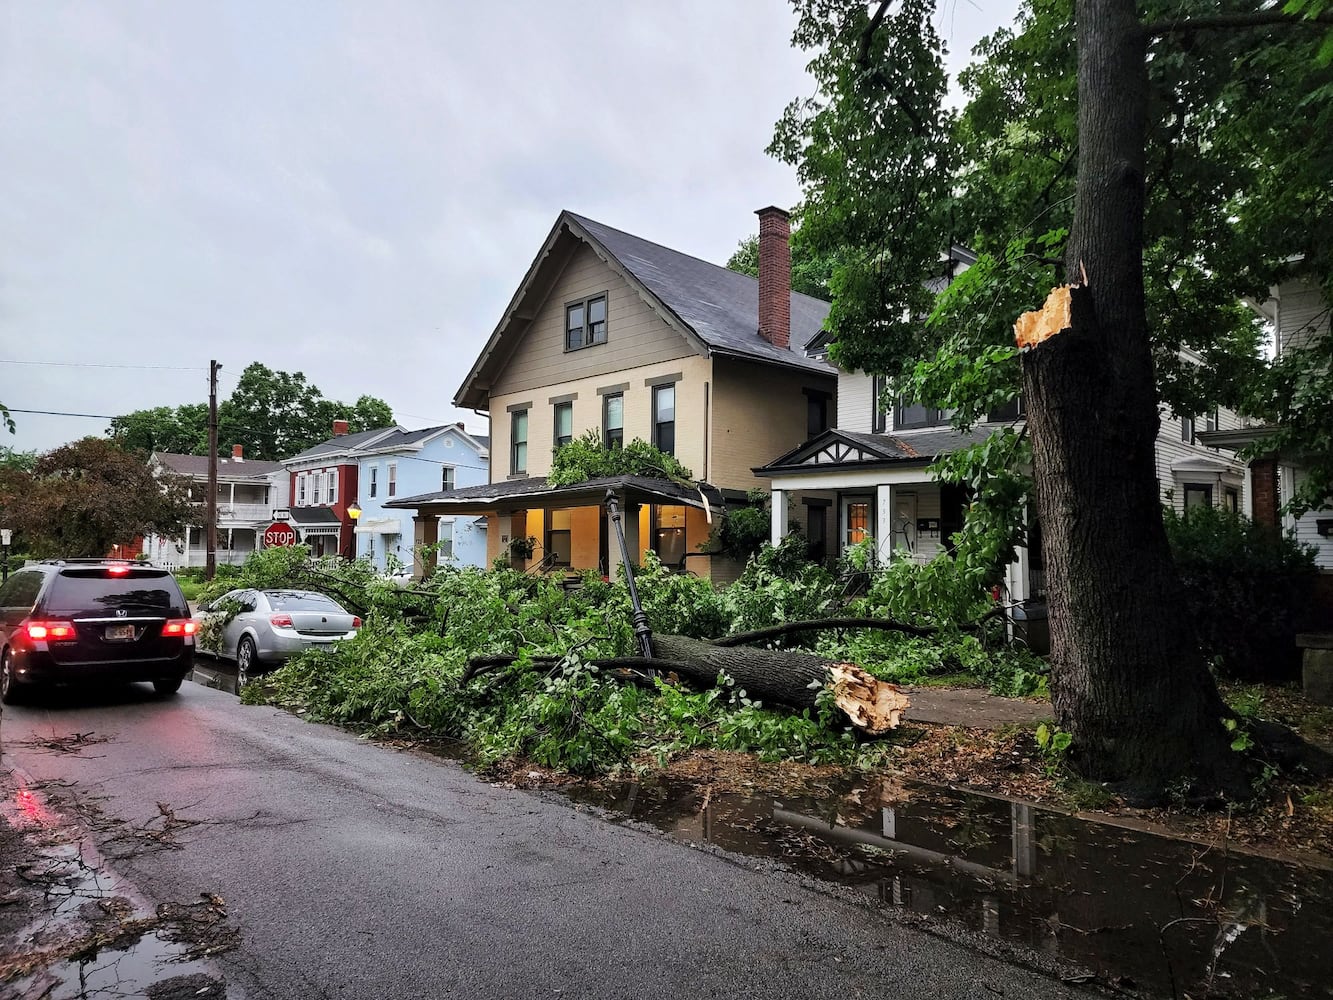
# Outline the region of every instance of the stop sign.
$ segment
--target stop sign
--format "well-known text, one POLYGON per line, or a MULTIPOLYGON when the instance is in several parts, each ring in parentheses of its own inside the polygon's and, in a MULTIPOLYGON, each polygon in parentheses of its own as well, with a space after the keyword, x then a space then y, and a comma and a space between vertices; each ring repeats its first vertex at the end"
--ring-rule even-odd
POLYGON ((296 531, 291 525, 285 522, 273 522, 264 532, 262 538, 265 547, 273 547, 292 546, 296 545, 298 540, 296 531))

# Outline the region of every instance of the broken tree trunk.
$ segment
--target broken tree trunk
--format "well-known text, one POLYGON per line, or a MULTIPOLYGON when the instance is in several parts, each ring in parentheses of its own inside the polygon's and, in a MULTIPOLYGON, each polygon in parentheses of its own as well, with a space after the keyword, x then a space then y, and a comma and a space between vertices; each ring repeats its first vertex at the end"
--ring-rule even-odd
POLYGON ((814 708, 820 690, 831 689, 836 703, 855 727, 870 735, 880 735, 897 726, 902 713, 909 705, 909 699, 896 685, 880 680, 851 663, 835 663, 807 653, 761 649, 724 647, 682 636, 657 634, 652 638, 656 655, 671 663, 666 668, 701 688, 715 686, 719 672, 724 672, 754 700, 797 708, 814 708))

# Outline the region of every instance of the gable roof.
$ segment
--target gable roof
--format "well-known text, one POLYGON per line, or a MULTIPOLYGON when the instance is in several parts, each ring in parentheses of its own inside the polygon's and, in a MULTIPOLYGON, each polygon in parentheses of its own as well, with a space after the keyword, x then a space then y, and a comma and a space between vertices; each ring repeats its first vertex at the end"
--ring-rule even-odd
POLYGON ((894 434, 865 433, 831 429, 790 451, 764 466, 753 470, 756 476, 766 476, 781 472, 806 471, 812 472, 851 466, 874 467, 893 465, 927 465, 937 457, 985 441, 996 429, 995 425, 981 424, 966 432, 961 432, 945 427, 901 432, 894 434))
POLYGON ((398 428, 382 438, 377 439, 367 445, 356 450, 362 453, 389 453, 403 449, 417 450, 427 441, 451 432, 457 435, 477 451, 480 457, 486 457, 489 450, 489 437, 478 436, 467 432, 461 422, 453 423, 409 431, 398 428))
POLYGON ((553 269, 563 267, 562 258, 554 252, 560 242, 575 238, 589 245, 607 265, 622 276, 666 322, 688 339, 702 354, 731 356, 831 375, 833 371, 825 361, 808 356, 805 349, 819 334, 830 307, 828 302, 796 292, 791 293, 791 349, 778 348, 758 333, 758 279, 657 244, 568 211, 562 211, 492 335, 454 397, 454 405, 475 409, 484 406, 491 377, 481 380, 502 368, 508 353, 503 348, 526 332, 528 317, 521 316, 521 308, 530 291, 553 269))
POLYGON ((319 458, 345 455, 353 451, 367 446, 382 437, 395 433, 404 433, 405 429, 400 426, 386 427, 333 437, 284 460, 284 464, 313 460, 319 458))
MULTIPOLYGON (((265 478, 268 474, 283 471, 283 463, 277 462, 245 459, 237 461, 229 457, 218 457, 218 480, 225 481, 256 480, 265 478)), ((162 452, 154 452, 151 458, 164 467, 180 475, 202 479, 207 478, 209 461, 207 456, 201 456, 162 452)))

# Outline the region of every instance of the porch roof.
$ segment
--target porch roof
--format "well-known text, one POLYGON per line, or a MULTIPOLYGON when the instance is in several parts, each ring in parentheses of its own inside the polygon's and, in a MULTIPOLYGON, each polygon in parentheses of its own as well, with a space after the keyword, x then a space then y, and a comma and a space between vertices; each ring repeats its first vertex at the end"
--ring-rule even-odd
POLYGON ((627 503, 679 504, 704 509, 708 507, 721 510, 728 498, 728 493, 706 482, 683 485, 672 481, 638 476, 624 476, 598 479, 567 486, 553 486, 543 477, 532 477, 401 498, 385 503, 386 508, 411 509, 438 514, 461 514, 511 511, 539 507, 601 506, 609 489, 627 503))
POLYGON ((994 425, 979 425, 964 433, 948 428, 932 428, 888 434, 865 433, 831 429, 779 457, 767 465, 753 469, 754 474, 761 477, 802 472, 827 472, 839 468, 874 468, 894 466, 925 466, 939 456, 985 441, 996 429, 994 425))

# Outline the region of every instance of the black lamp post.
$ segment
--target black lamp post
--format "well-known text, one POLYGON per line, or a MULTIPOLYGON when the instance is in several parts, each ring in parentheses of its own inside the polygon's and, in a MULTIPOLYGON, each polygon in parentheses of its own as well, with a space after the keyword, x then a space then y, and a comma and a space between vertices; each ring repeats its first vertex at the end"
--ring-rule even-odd
POLYGON ((352 529, 347 558, 354 561, 356 557, 356 542, 355 537, 357 522, 363 511, 355 501, 347 507, 346 511, 347 515, 351 521, 352 529))
POLYGON ((12 529, 0 529, 0 544, 3 554, 0 558, 0 582, 7 581, 9 556, 9 550, 12 538, 12 529))

